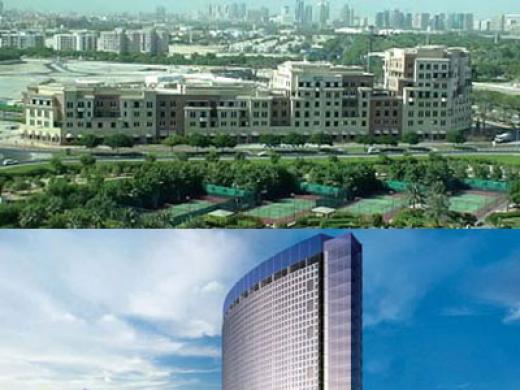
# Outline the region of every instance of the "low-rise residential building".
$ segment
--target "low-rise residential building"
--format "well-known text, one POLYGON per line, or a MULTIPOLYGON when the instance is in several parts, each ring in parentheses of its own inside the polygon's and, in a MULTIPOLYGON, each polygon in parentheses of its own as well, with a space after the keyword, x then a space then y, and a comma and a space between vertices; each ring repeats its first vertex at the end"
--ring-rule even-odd
POLYGON ((11 32, 7 33, 0 34, 0 48, 26 49, 31 48, 42 48, 45 46, 45 42, 44 35, 40 33, 34 32, 11 32))
POLYGON ((97 45, 98 37, 96 33, 85 31, 82 32, 78 32, 74 34, 76 38, 76 43, 75 51, 97 51, 97 45))
POLYGON ((455 130, 465 130, 472 126, 471 96, 472 90, 472 74, 470 54, 466 49, 458 48, 448 48, 441 46, 427 46, 410 49, 393 49, 386 51, 384 69, 384 88, 402 99, 402 132, 416 132, 436 138, 443 138, 447 132, 455 130))
POLYGON ((58 51, 75 51, 76 49, 76 37, 72 34, 57 34, 53 36, 54 40, 54 49, 58 51))
POLYGON ((212 136, 223 133, 235 136, 241 142, 255 142, 262 133, 280 133, 298 132, 307 135, 319 132, 331 133, 337 141, 350 141, 365 135, 381 136, 386 135, 399 136, 404 132, 416 132, 430 139, 443 139, 449 131, 466 129, 472 126, 471 109, 471 74, 469 53, 462 49, 449 49, 437 47, 411 49, 394 49, 387 51, 385 59, 385 88, 375 88, 373 75, 358 67, 337 66, 321 62, 285 62, 274 71, 271 82, 267 85, 237 80, 214 78, 187 79, 177 75, 164 75, 146 78, 146 83, 131 83, 112 85, 100 83, 64 85, 49 83, 29 87, 25 95, 26 113, 26 137, 53 142, 69 143, 87 134, 94 134, 101 138, 109 134, 125 133, 143 142, 162 139, 171 134, 185 134, 200 133, 212 136))
POLYGON ((374 78, 372 74, 364 72, 360 67, 334 66, 329 63, 315 62, 285 62, 274 73, 272 84, 273 90, 282 92, 290 101, 291 125, 295 130, 306 132, 312 132, 317 129, 346 137, 352 137, 368 133, 368 112, 370 92, 373 88, 374 78))
POLYGON ((107 31, 101 32, 98 42, 98 51, 112 52, 118 54, 135 53, 144 53, 154 55, 168 53, 169 45, 169 33, 165 30, 152 28, 140 30, 127 30, 119 28, 112 31, 107 31))
POLYGON ((97 48, 97 34, 88 32, 84 32, 64 33, 54 35, 54 39, 53 46, 55 50, 60 51, 95 51, 97 48))

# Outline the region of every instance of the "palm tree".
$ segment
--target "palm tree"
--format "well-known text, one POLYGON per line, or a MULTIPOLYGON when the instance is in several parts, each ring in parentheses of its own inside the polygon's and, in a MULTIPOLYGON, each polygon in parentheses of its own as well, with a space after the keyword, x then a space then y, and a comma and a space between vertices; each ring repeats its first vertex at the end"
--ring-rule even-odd
POLYGON ((440 182, 435 182, 431 187, 427 196, 425 200, 425 214, 433 223, 435 227, 440 227, 444 225, 449 218, 449 209, 450 205, 449 198, 446 192, 444 185, 440 182))
POLYGON ((407 197, 408 203, 414 210, 416 209, 418 205, 422 205, 424 202, 424 194, 422 190, 420 185, 417 183, 413 182, 408 185, 407 190, 407 197))

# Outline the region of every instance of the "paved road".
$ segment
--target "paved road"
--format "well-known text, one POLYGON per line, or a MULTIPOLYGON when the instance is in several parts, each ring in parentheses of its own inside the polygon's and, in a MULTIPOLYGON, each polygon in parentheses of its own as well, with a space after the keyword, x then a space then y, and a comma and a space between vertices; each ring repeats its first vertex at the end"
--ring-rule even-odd
POLYGON ((476 90, 484 90, 504 93, 510 95, 520 95, 520 86, 516 84, 510 83, 480 83, 474 82, 473 85, 476 90))
MULTIPOLYGON (((482 149, 478 151, 456 151, 440 152, 439 154, 446 156, 493 156, 516 155, 520 158, 520 144, 517 148, 504 148, 499 151, 495 149, 482 149)), ((98 161, 109 162, 137 162, 146 160, 144 156, 138 156, 132 157, 124 156, 120 157, 108 156, 96 156, 98 161)), ((293 160, 302 157, 320 160, 329 159, 330 155, 322 154, 315 155, 303 154, 292 154, 288 155, 283 155, 282 158, 288 160, 293 160)), ((380 156, 376 154, 356 153, 336 156, 340 159, 361 158, 372 158, 380 156)), ((49 161, 49 159, 36 159, 32 160, 22 161, 17 165, 38 165, 49 161)), ((246 159, 251 160, 265 161, 270 159, 270 157, 246 156, 246 159)), ((417 152, 413 153, 407 153, 407 155, 422 156, 427 156, 428 152, 417 152)), ((177 159, 173 157, 159 157, 158 161, 173 161, 177 159)), ((191 161, 205 161, 205 156, 199 156, 188 159, 191 161)), ((80 157, 71 157, 63 160, 67 162, 78 162, 80 157)), ((229 161, 234 160, 234 156, 221 156, 220 160, 229 161)), ((395 157, 404 156, 404 153, 386 153, 385 155, 395 157)), ((0 170, 12 168, 12 166, 4 167, 0 165, 0 170)), ((30 153, 34 151, 24 150, 25 153, 30 153)))

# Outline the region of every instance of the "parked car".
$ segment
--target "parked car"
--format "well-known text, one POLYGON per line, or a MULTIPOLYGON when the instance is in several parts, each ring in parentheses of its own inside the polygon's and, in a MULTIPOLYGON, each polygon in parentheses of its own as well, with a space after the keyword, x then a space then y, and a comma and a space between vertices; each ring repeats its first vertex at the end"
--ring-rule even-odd
POLYGON ((5 159, 2 164, 4 166, 16 165, 20 163, 19 162, 18 160, 10 159, 5 159))

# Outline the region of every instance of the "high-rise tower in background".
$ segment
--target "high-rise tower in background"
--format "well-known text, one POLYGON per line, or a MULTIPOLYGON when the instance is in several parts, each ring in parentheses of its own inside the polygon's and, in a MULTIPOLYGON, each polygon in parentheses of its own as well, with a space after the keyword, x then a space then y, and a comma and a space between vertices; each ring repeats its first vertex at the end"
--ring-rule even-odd
POLYGON ((318 235, 294 245, 264 262, 240 279, 226 297, 224 308, 223 337, 223 390, 262 390, 266 389, 331 390, 362 390, 362 246, 352 234, 334 238, 326 235, 318 235))
POLYGON ((295 23, 298 25, 303 25, 305 21, 305 5, 304 0, 296 0, 295 9, 295 23))

